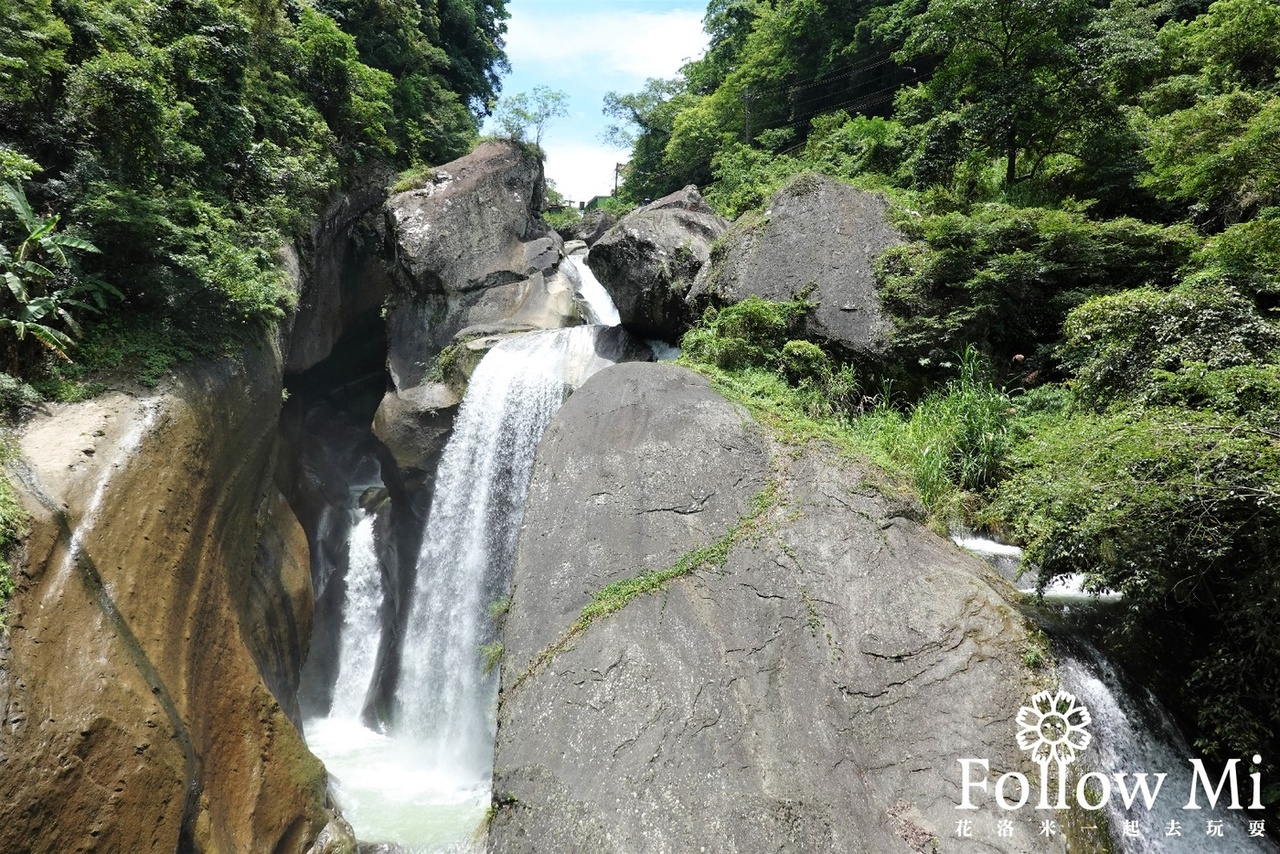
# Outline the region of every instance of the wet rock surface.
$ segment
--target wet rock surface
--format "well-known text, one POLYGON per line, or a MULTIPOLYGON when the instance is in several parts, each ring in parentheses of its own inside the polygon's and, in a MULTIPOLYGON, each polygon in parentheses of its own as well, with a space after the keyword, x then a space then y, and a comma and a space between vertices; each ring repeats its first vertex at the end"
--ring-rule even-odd
MULTIPOLYGON (((561 409, 539 448, 507 617, 490 852, 562 851, 875 852, 929 851, 955 834, 960 755, 989 757, 993 768, 1021 768, 1014 716, 1034 687, 1019 661, 1026 644, 1025 625, 985 566, 918 524, 913 507, 884 497, 875 472, 818 446, 796 452, 775 447, 753 422, 689 371, 665 365, 621 365, 593 376, 561 409), (681 555, 719 540, 745 518, 753 531, 736 542, 721 569, 703 568, 600 619, 541 667, 536 660, 564 634, 596 592, 618 580, 671 567, 681 555), (772 502, 757 500, 772 483, 772 502)), ((986 837, 984 851, 1065 850, 1036 836, 1039 825, 1019 813, 1013 839, 986 837)))
POLYGON ((264 347, 230 359, 184 371, 169 391, 142 398, 116 392, 84 403, 54 406, 30 425, 20 440, 25 461, 13 471, 34 519, 14 598, 4 673, 4 731, 0 754, 0 835, 7 850, 42 851, 305 850, 329 821, 324 767, 309 753, 287 710, 271 690, 294 690, 312 614, 305 541, 273 486, 275 419, 280 393, 280 355, 264 347))

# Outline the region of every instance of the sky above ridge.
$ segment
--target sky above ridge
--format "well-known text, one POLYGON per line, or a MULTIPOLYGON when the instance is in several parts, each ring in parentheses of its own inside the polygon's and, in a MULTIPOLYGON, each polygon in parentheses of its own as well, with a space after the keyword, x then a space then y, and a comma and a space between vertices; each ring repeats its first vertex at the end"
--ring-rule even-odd
POLYGON ((606 92, 630 93, 641 90, 649 77, 672 77, 684 63, 701 55, 707 43, 701 26, 707 0, 510 0, 506 50, 512 69, 503 79, 503 94, 525 93, 540 85, 567 93, 569 116, 552 120, 543 131, 543 146, 547 153, 546 172, 562 195, 576 202, 612 192, 615 165, 626 161, 629 152, 609 147, 599 138, 610 120, 601 113, 606 92))

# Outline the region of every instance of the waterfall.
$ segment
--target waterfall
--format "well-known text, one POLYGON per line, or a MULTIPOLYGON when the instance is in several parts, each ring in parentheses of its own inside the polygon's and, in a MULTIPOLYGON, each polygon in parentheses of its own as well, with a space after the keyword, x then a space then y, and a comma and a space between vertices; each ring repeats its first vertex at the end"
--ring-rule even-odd
POLYGON ((566 394, 606 362, 595 356, 595 326, 528 334, 499 343, 484 358, 473 375, 439 466, 404 650, 401 683, 397 699, 397 725, 412 732, 433 753, 435 763, 478 779, 487 779, 491 765, 497 673, 485 672, 479 648, 496 637, 487 609, 506 595, 534 454, 541 435, 566 394))
POLYGON ((580 256, 572 256, 568 260, 576 275, 578 286, 578 294, 587 306, 589 315, 588 322, 608 326, 617 326, 621 322, 619 313, 611 297, 580 256))
MULTIPOLYGON (((1150 692, 1126 679, 1097 649, 1081 638, 1071 637, 1055 643, 1061 686, 1090 711, 1092 741, 1079 772, 1098 771, 1109 778, 1118 773, 1130 774, 1128 785, 1133 786, 1133 774, 1148 773, 1153 787, 1155 774, 1168 774, 1150 811, 1140 797, 1128 811, 1114 790, 1105 807, 1117 850, 1126 854, 1154 854, 1171 850, 1188 854, 1280 854, 1280 848, 1266 838, 1249 836, 1248 820, 1262 818, 1226 808, 1231 798, 1225 791, 1215 810, 1209 810, 1203 792, 1199 792, 1200 811, 1184 810, 1193 784, 1191 759, 1196 757, 1169 714, 1150 692), (1222 821, 1222 837, 1206 834, 1206 821, 1222 821), (1176 827, 1180 836, 1168 835, 1176 827)), ((962 532, 952 536, 957 544, 983 558, 1027 596, 1035 595, 1034 573, 1021 573, 1022 549, 962 532)), ((1073 575, 1058 579, 1044 590, 1043 602, 1069 612, 1119 600, 1119 594, 1106 590, 1100 595, 1083 592, 1083 576, 1073 575)), ((1249 769, 1242 764, 1238 771, 1241 802, 1247 805, 1250 795, 1249 769)), ((1216 788, 1222 768, 1206 763, 1212 786, 1216 788)))
MULTIPOLYGON (((1097 650, 1077 639, 1060 657, 1059 669, 1063 687, 1074 694, 1090 711, 1095 741, 1089 752, 1093 766, 1109 775, 1117 770, 1169 774, 1151 811, 1138 804, 1127 812, 1115 794, 1108 802, 1107 813, 1121 850, 1127 854, 1152 854, 1174 850, 1188 854, 1222 854, 1229 851, 1244 854, 1276 854, 1279 850, 1269 839, 1249 836, 1247 818, 1261 819, 1261 815, 1242 816, 1240 810, 1227 809, 1231 798, 1225 790, 1215 809, 1209 810, 1203 791, 1198 794, 1199 811, 1184 810, 1193 782, 1190 758, 1195 756, 1167 713, 1147 690, 1129 684, 1097 650), (1223 822, 1222 837, 1206 835, 1206 822, 1212 820, 1223 822), (1137 822, 1136 835, 1123 836, 1125 823, 1137 822), (1179 837, 1166 836, 1173 822, 1182 831, 1179 837)), ((1239 770, 1241 803, 1247 806, 1250 796, 1249 768, 1243 763, 1239 770)), ((1205 763, 1214 788, 1222 769, 1214 763, 1205 763)))
POLYGON ((330 716, 335 718, 356 719, 360 716, 373 672, 381 632, 379 614, 383 594, 374 533, 375 516, 356 511, 360 518, 350 529, 348 566, 338 668, 334 686, 330 716))
POLYGON ((328 767, 338 803, 361 840, 393 842, 404 852, 458 852, 467 850, 489 804, 493 744, 496 722, 497 672, 485 670, 481 646, 497 638, 488 607, 506 595, 536 447, 548 423, 568 393, 610 362, 595 353, 600 326, 530 333, 502 341, 486 354, 472 375, 436 473, 435 488, 419 560, 392 729, 382 734, 363 727, 358 717, 372 673, 381 591, 371 516, 351 526, 346 597, 340 641, 340 661, 330 717, 306 722, 307 743, 328 767))

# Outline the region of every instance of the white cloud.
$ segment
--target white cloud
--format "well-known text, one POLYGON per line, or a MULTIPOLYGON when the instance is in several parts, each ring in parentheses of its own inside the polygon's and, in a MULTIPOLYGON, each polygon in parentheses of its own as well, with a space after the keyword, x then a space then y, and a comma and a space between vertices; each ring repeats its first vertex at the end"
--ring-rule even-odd
POLYGON ((512 67, 502 86, 505 93, 528 91, 539 84, 567 92, 571 116, 548 122, 542 144, 547 154, 546 172, 563 195, 576 202, 612 192, 615 164, 627 160, 629 153, 604 146, 599 139, 608 121, 601 111, 602 98, 609 90, 626 93, 641 90, 647 78, 672 78, 685 63, 703 54, 707 39, 701 22, 705 0, 629 0, 630 9, 588 0, 524 0, 513 4, 504 45, 512 67), (643 8, 647 2, 666 8, 643 8))
POLYGON ((671 77, 685 63, 700 56, 706 46, 706 35, 702 30, 702 13, 687 8, 659 12, 627 11, 618 12, 596 11, 574 14, 568 18, 550 15, 512 15, 506 37, 506 51, 514 70, 524 73, 534 72, 533 66, 555 71, 557 76, 578 75, 585 72, 635 79, 640 82, 649 77, 671 77))
POLYGON ((626 160, 626 153, 585 142, 565 141, 547 145, 546 173, 561 194, 575 202, 585 202, 597 195, 606 195, 612 192, 615 165, 626 160))

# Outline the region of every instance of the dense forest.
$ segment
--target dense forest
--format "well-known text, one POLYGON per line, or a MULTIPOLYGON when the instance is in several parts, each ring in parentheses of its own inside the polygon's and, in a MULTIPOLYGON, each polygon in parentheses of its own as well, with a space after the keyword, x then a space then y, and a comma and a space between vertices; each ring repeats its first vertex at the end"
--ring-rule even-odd
MULTIPOLYGON (((63 398, 87 392, 78 379, 93 368, 127 364, 151 383, 174 361, 223 344, 284 315, 291 301, 276 254, 283 239, 303 233, 322 204, 376 163, 396 168, 447 161, 470 150, 504 72, 504 0, 169 0, 17 0, 0 11, 0 180, 5 189, 0 266, 7 285, 0 322, 9 331, 0 342, 7 368, 50 396, 63 398), (75 365, 62 359, 75 347, 75 365)), ((33 393, 9 381, 10 407, 33 393)))
POLYGON ((787 428, 846 443, 899 472, 928 506, 936 523, 979 525, 1023 544, 1043 584, 1067 573, 1084 573, 1090 587, 1124 594, 1102 627, 1110 650, 1177 708, 1200 750, 1217 757, 1262 755, 1273 773, 1280 748, 1280 205, 1280 5, 1271 0, 712 0, 705 19, 711 47, 674 79, 649 81, 643 91, 608 96, 613 136, 633 147, 622 193, 633 203, 695 183, 726 217, 757 217, 774 190, 812 170, 885 194, 908 241, 879 259, 880 298, 893 323, 888 355, 878 362, 852 359, 827 343, 792 340, 804 302, 714 308, 685 339, 685 355, 727 391, 787 428))

